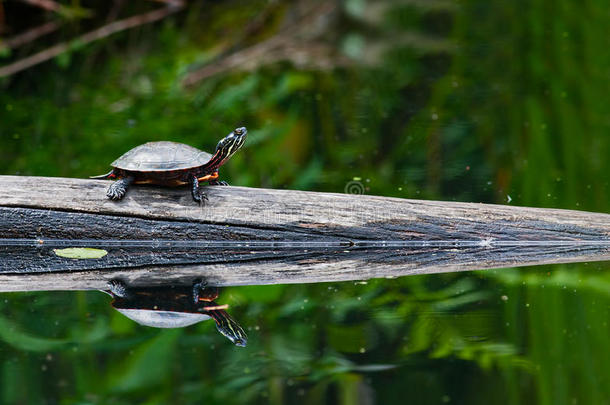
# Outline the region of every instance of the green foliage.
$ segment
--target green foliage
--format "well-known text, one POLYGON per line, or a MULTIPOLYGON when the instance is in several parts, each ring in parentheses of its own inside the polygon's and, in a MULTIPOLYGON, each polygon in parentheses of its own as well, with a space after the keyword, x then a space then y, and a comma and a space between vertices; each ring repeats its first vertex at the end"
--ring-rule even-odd
MULTIPOLYGON (((608 34, 601 0, 578 3, 538 1, 528 2, 408 2, 369 9, 369 2, 345 1, 334 37, 339 53, 363 59, 363 64, 326 70, 299 70, 287 63, 263 64, 255 71, 232 71, 214 76, 187 90, 180 83, 191 70, 215 61, 235 43, 243 47, 272 35, 288 3, 278 2, 264 31, 245 39, 241 28, 256 17, 263 1, 245 4, 196 2, 182 15, 83 47, 78 41, 54 61, 4 81, 0 97, 0 173, 81 177, 107 172, 109 162, 132 147, 150 140, 174 140, 210 150, 223 135, 244 124, 251 132, 244 148, 221 171, 222 178, 236 185, 342 192, 347 182, 359 177, 371 195, 504 203, 524 205, 608 211, 609 201, 607 176, 610 147, 606 77, 610 62, 605 45, 608 34), (364 63, 369 51, 384 49, 377 63, 364 63)), ((182 330, 164 331, 141 327, 112 310, 103 293, 48 293, 10 294, 0 303, 1 403, 302 403, 357 403, 369 395, 384 404, 401 397, 414 403, 602 403, 609 397, 607 340, 610 281, 605 264, 532 269, 507 269, 470 274, 453 274, 353 283, 292 286, 283 285, 230 288, 219 299, 246 328, 250 338, 247 348, 234 348, 208 321, 182 330)))

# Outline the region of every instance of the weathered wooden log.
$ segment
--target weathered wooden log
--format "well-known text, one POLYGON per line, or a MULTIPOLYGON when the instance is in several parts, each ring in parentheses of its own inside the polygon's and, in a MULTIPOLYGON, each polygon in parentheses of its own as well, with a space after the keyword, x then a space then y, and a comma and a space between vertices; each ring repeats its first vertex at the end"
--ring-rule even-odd
POLYGON ((0 291, 71 289, 103 289, 111 278, 122 278, 134 285, 155 285, 164 281, 187 282, 195 278, 203 278, 213 285, 234 285, 336 281, 553 263, 610 260, 610 215, 575 211, 467 203, 410 200, 372 196, 214 186, 206 188, 210 201, 203 207, 197 206, 186 188, 132 187, 122 202, 109 201, 104 194, 110 181, 55 178, 0 176, 0 291), (60 256, 57 249, 87 247, 107 252, 102 258, 77 259, 60 256))

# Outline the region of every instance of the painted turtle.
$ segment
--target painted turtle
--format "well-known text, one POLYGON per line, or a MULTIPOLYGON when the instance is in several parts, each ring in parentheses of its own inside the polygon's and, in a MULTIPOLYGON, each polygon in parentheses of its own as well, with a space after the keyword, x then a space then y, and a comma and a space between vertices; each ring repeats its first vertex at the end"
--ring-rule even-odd
POLYGON ((144 287, 130 288, 117 279, 109 282, 109 291, 104 291, 114 298, 111 304, 115 309, 127 317, 142 325, 159 328, 176 328, 189 326, 208 319, 213 319, 219 332, 233 342, 235 345, 245 347, 247 342, 247 335, 241 327, 225 310, 226 306, 219 305, 214 301, 218 296, 218 289, 207 287, 200 281, 193 283, 192 287, 179 286, 163 287, 144 287))
POLYGON ((107 174, 90 177, 97 179, 116 179, 117 181, 110 186, 106 194, 112 200, 121 200, 131 184, 154 184, 170 186, 190 184, 193 198, 199 204, 208 199, 198 185, 203 181, 208 181, 210 185, 227 185, 226 181, 218 181, 218 170, 243 144, 247 135, 247 129, 243 127, 236 129, 218 142, 216 149, 213 155, 188 145, 169 141, 151 142, 133 148, 114 161, 111 165, 113 169, 107 174))

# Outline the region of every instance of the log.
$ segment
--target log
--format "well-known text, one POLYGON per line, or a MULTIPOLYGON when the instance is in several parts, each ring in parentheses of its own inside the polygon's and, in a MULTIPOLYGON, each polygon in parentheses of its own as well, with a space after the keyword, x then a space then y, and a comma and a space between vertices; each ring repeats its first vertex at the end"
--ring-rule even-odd
POLYGON ((0 291, 105 289, 109 280, 119 277, 134 286, 150 286, 169 282, 183 284, 200 277, 217 286, 364 280, 381 277, 391 278, 409 275, 556 263, 610 260, 610 215, 576 211, 468 203, 413 200, 375 196, 216 186, 205 187, 210 201, 204 206, 197 206, 187 188, 132 186, 122 202, 108 200, 104 194, 111 181, 59 178, 0 176, 0 291), (65 248, 92 248, 106 253, 100 258, 71 258, 60 254, 65 248))

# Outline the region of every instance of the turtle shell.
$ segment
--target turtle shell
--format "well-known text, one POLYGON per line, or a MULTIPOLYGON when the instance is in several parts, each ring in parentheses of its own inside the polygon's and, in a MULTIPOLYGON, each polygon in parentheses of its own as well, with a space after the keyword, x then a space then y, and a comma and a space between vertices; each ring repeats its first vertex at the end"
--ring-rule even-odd
POLYGON ((176 328, 189 326, 202 321, 210 319, 210 316, 198 313, 180 312, 171 311, 155 310, 119 308, 115 307, 120 313, 142 325, 151 327, 162 328, 176 328))
POLYGON ((138 171, 142 172, 155 171, 164 171, 185 170, 201 166, 207 163, 213 155, 185 144, 167 141, 160 141, 158 142, 149 142, 136 147, 130 150, 114 161, 111 165, 116 168, 128 171, 138 171))

